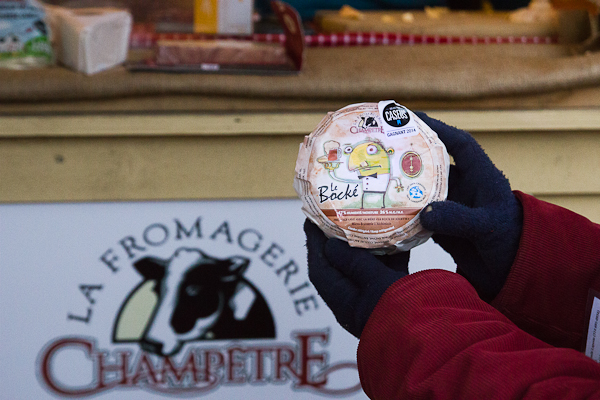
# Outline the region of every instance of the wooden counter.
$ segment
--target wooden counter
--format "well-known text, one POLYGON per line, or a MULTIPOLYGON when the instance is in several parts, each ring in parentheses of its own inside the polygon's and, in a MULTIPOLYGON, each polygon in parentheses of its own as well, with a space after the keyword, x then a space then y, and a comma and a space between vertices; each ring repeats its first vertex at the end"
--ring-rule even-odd
MULTIPOLYGON (((312 109, 278 112, 271 109, 248 111, 160 112, 97 113, 89 112, 5 112, 0 114, 0 203, 218 199, 295 198, 292 186, 295 161, 299 143, 318 123, 328 109, 312 109)), ((471 132, 511 182, 512 187, 571 209, 600 222, 600 109, 579 107, 544 110, 474 110, 466 111, 426 110, 429 115, 471 132)))

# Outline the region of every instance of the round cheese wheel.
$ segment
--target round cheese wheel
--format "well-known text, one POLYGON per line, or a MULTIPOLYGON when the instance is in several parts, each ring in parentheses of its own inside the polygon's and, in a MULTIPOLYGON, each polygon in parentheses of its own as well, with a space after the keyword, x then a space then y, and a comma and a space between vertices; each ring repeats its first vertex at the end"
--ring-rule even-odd
POLYGON ((377 254, 391 254, 398 251, 405 251, 426 241, 431 235, 419 222, 420 213, 430 202, 446 200, 448 187, 449 157, 445 147, 435 132, 411 111, 391 100, 375 103, 363 103, 350 105, 327 115, 300 146, 295 172, 294 188, 302 201, 302 209, 308 218, 320 227, 327 236, 347 240, 351 246, 366 248, 377 254))

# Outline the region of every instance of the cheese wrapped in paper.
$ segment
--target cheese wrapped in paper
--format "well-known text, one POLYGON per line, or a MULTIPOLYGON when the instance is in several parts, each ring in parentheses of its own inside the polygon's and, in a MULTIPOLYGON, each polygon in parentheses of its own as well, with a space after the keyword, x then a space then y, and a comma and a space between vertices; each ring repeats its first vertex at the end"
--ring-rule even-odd
POLYGON ((321 228, 327 236, 347 240, 351 246, 366 248, 377 254, 390 254, 400 251, 406 251, 428 240, 431 234, 422 227, 419 220, 420 213, 430 202, 446 200, 448 188, 449 157, 445 147, 435 132, 411 111, 391 100, 375 103, 363 103, 350 105, 327 115, 300 146, 295 172, 294 187, 303 203, 302 208, 307 217, 321 228))

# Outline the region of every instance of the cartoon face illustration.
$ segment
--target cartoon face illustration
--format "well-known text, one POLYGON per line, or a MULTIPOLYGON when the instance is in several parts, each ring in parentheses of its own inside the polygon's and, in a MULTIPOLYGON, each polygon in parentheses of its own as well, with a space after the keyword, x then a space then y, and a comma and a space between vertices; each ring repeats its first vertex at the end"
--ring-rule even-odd
MULTIPOLYGON (((359 181, 362 186, 361 209, 364 208, 365 199, 365 195, 371 193, 376 193, 381 195, 382 203, 382 208, 385 208, 385 198, 388 187, 391 180, 396 182, 395 190, 400 191, 404 189, 400 179, 391 176, 390 155, 394 154, 394 148, 385 149, 381 143, 376 140, 368 140, 352 145, 345 145, 343 151, 348 157, 347 163, 349 172, 357 172, 359 181)), ((348 180, 338 178, 333 172, 329 175, 334 179, 339 181, 348 182, 348 180)))
POLYGON ((368 176, 376 173, 379 174, 390 174, 390 164, 389 155, 395 153, 393 149, 385 150, 381 144, 374 141, 368 141, 354 146, 349 145, 345 146, 344 151, 345 154, 349 154, 348 165, 348 169, 351 171, 355 171, 361 176, 368 176))
POLYGON ((222 259, 211 257, 197 249, 179 248, 169 260, 147 257, 134 262, 134 267, 143 276, 143 281, 130 294, 123 304, 114 325, 113 342, 138 342, 145 351, 161 355, 172 355, 178 352, 186 342, 200 340, 212 340, 238 338, 275 338, 275 327, 271 312, 263 296, 243 275, 250 262, 247 258, 239 256, 222 259))

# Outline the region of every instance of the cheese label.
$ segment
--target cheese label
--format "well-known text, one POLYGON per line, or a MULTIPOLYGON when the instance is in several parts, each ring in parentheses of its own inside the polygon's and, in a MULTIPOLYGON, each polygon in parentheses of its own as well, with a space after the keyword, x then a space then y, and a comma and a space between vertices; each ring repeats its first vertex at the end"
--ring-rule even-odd
POLYGON ((444 146, 435 133, 411 111, 393 101, 384 101, 379 103, 363 103, 351 105, 327 115, 300 147, 296 168, 295 188, 303 203, 303 210, 310 219, 322 228, 329 237, 336 237, 346 240, 353 246, 379 250, 384 253, 409 249, 427 240, 430 235, 420 225, 418 216, 421 210, 432 201, 444 200, 447 195, 447 180, 449 169, 449 158, 444 146))

